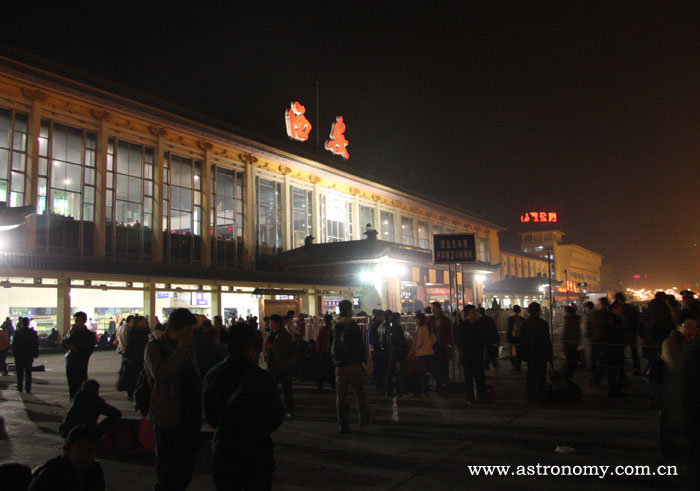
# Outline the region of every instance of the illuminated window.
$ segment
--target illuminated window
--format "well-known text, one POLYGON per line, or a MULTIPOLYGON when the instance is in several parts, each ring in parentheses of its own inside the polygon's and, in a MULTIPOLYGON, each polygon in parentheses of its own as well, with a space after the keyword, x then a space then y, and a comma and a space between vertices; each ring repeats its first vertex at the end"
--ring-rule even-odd
POLYGON ((412 246, 414 245, 413 232, 413 219, 408 217, 401 217, 401 225, 402 243, 405 245, 412 246))
POLYGON ((258 252, 261 254, 274 254, 282 249, 282 215, 283 211, 282 206, 281 183, 273 180, 257 177, 257 194, 258 252))
POLYGON ((488 239, 484 237, 480 237, 478 240, 479 248, 478 256, 480 261, 486 262, 490 262, 490 252, 489 248, 488 239))
POLYGON ((7 109, 0 109, 0 202, 5 203, 9 206, 24 206, 24 193, 26 164, 27 136, 27 116, 23 114, 7 109))
POLYGON ((107 255, 120 259, 132 259, 151 258, 151 243, 152 245, 154 152, 153 148, 147 146, 110 138, 108 142, 106 207, 107 237, 106 241, 107 255))
POLYGON ((429 240, 428 233, 428 223, 419 221, 418 224, 418 246, 425 249, 429 249, 431 245, 429 240))
POLYGON ((353 226, 352 215, 352 202, 334 194, 321 194, 321 214, 322 242, 338 242, 352 240, 353 236, 352 230, 353 226))
POLYGON ((236 170, 214 165, 211 165, 211 194, 210 227, 212 247, 212 263, 220 266, 233 267, 240 264, 242 260, 243 228, 242 181, 242 173, 236 170))
POLYGON ((37 242, 40 247, 48 246, 50 250, 57 252, 88 255, 92 253, 94 229, 96 140, 96 134, 86 130, 72 127, 42 119, 40 128, 39 143, 39 168, 37 183, 38 200, 37 205, 37 242))
POLYGON ((164 245, 165 251, 164 257, 168 262, 184 264, 201 264, 201 225, 202 215, 201 190, 202 162, 194 159, 181 156, 165 151, 163 166, 163 227, 165 235, 164 245))
POLYGON ((374 216, 375 209, 374 207, 359 205, 360 222, 360 226, 363 230, 363 234, 365 229, 368 223, 372 229, 376 229, 375 222, 375 214, 374 216))
POLYGON ((312 191, 293 187, 290 187, 290 198, 292 225, 291 230, 292 234, 292 248, 296 248, 304 245, 305 238, 312 234, 312 191))
POLYGON ((393 213, 386 211, 380 211, 381 238, 381 240, 392 242, 394 242, 395 238, 394 229, 394 217, 393 213))

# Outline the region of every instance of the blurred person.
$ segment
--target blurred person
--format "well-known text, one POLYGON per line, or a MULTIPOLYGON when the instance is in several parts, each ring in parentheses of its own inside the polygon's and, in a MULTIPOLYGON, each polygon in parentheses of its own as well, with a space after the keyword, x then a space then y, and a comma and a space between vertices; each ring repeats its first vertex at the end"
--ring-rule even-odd
POLYGON ((583 320, 585 328, 585 335, 587 339, 589 347, 588 360, 588 369, 592 374, 597 373, 599 345, 598 343, 599 331, 596 321, 595 312, 595 306, 592 301, 588 301, 583 304, 583 320))
POLYGON ((117 331, 117 337, 118 345, 117 349, 120 354, 125 354, 128 344, 128 335, 129 331, 133 325, 134 315, 128 315, 123 323, 119 327, 117 331))
POLYGON ((159 339, 151 338, 146 348, 144 366, 151 391, 148 418, 154 425, 156 465, 155 491, 186 489, 192 479, 196 458, 196 451, 199 444, 202 419, 202 384, 195 353, 192 344, 193 331, 197 324, 197 319, 188 309, 178 308, 171 313, 168 319, 166 332, 159 339))
POLYGON ((326 314, 324 317, 324 321, 318 332, 316 344, 319 352, 319 368, 317 380, 317 389, 322 393, 324 383, 328 382, 334 392, 336 387, 335 380, 335 368, 330 350, 329 337, 329 331, 331 327, 333 319, 332 315, 326 314))
POLYGON ((22 392, 23 388, 27 394, 31 393, 32 383, 32 367, 34 358, 38 358, 38 350, 39 346, 37 333, 28 326, 28 318, 21 317, 18 323, 18 327, 14 335, 12 342, 12 346, 15 362, 17 381, 17 391, 22 392))
POLYGON ((570 380, 573 379, 577 364, 578 353, 578 349, 581 339, 581 318, 577 313, 575 306, 571 305, 566 305, 565 310, 564 325, 561 336, 562 346, 562 350, 565 356, 565 371, 566 375, 570 380))
POLYGON ((664 292, 660 291, 655 294, 654 299, 649 302, 641 317, 642 331, 641 337, 643 357, 648 361, 647 368, 659 355, 663 341, 675 327, 666 299, 667 296, 664 292))
POLYGON ((122 415, 121 411, 113 406, 106 403, 104 399, 99 396, 99 391, 100 385, 96 380, 88 379, 83 382, 80 390, 72 400, 69 408, 59 428, 59 432, 63 438, 66 438, 71 430, 76 427, 83 425, 89 427, 93 432, 98 441, 105 433, 109 428, 117 425, 122 415), (98 424, 98 420, 101 415, 106 417, 98 424))
POLYGON ((606 358, 606 347, 604 341, 604 333, 610 333, 607 329, 609 324, 613 321, 613 315, 610 310, 610 303, 608 297, 602 297, 598 299, 598 307, 593 314, 594 318, 597 335, 596 343, 597 345, 595 365, 595 371, 590 381, 590 385, 600 386, 603 374, 608 366, 606 358))
POLYGON ((664 363, 667 372, 675 369, 678 364, 682 351, 688 343, 693 342, 697 336, 698 332, 698 317, 691 313, 684 313, 682 316, 682 321, 678 329, 672 331, 667 338, 663 341, 660 358, 664 363))
POLYGON ((385 396, 391 396, 391 387, 387 387, 386 383, 390 352, 389 334, 393 312, 387 309, 384 313, 383 317, 384 319, 383 323, 379 324, 377 328, 377 333, 381 362, 382 388, 380 392, 385 396))
POLYGON ((486 335, 483 324, 478 319, 478 313, 474 305, 466 305, 464 309, 465 320, 460 323, 455 330, 455 344, 459 350, 464 376, 466 399, 468 405, 476 402, 474 391, 474 386, 476 383, 478 400, 481 403, 489 402, 488 394, 486 389, 484 367, 484 350, 486 342, 486 335))
POLYGON ((130 328, 127 338, 127 347, 123 357, 126 364, 125 381, 128 400, 132 401, 135 388, 140 375, 144 368, 144 360, 145 350, 151 334, 147 317, 137 316, 133 320, 131 330, 130 328))
POLYGON ((295 346, 290 334, 285 328, 283 324, 283 318, 275 314, 270 317, 270 325, 273 332, 272 341, 268 337, 268 346, 275 378, 277 383, 281 383, 282 387, 285 404, 286 414, 287 418, 293 418, 295 414, 294 408, 292 376, 294 361, 296 357, 295 346))
POLYGON ((193 346, 196 354, 198 365, 202 375, 205 376, 209 369, 224 359, 219 356, 219 348, 217 338, 218 332, 210 320, 206 318, 202 318, 199 326, 193 331, 193 346))
POLYGON ((11 345, 11 337, 9 331, 9 327, 4 323, 0 329, 0 372, 3 376, 7 376, 9 374, 7 365, 6 360, 9 353, 9 349, 11 345))
POLYGON ((498 349, 500 342, 500 338, 495 321, 491 316, 486 315, 486 310, 482 307, 477 307, 478 319, 482 324, 485 336, 485 370, 489 369, 492 364, 496 372, 500 366, 498 358, 498 349))
POLYGON ((368 340, 372 362, 373 370, 373 378, 377 391, 383 391, 385 375, 385 371, 384 366, 385 362, 379 339, 379 328, 385 321, 383 310, 375 309, 373 313, 373 318, 368 331, 368 340))
POLYGON ((639 377, 641 373, 640 361, 638 347, 638 337, 640 329, 640 322, 638 312, 633 306, 627 303, 625 295, 620 291, 615 294, 615 301, 623 305, 623 327, 626 339, 625 342, 630 349, 633 366, 633 375, 639 377))
POLYGON ((531 302, 528 307, 529 316, 523 323, 521 337, 521 359, 528 363, 527 382, 527 402, 543 403, 545 394, 547 373, 547 363, 551 363, 553 358, 552 347, 548 323, 540 318, 542 308, 538 302, 531 302))
POLYGON ((429 373, 436 381, 438 390, 445 390, 447 383, 436 370, 434 360, 434 345, 438 342, 435 333, 427 326, 427 319, 424 314, 420 313, 416 315, 417 330, 415 342, 412 349, 418 361, 418 369, 419 395, 423 397, 427 396, 428 392, 426 377, 429 373))
POLYGON ((602 326, 600 340, 604 355, 604 360, 608 373, 608 390, 610 397, 622 397, 625 395, 622 389, 622 370, 624 363, 624 348, 626 339, 624 329, 623 310, 623 304, 615 301, 610 307, 611 311, 611 315, 606 323, 602 326))
POLYGON ((73 315, 74 323, 69 332, 62 342, 63 347, 67 349, 66 356, 66 374, 69 390, 71 400, 79 390, 83 381, 88 379, 88 368, 90 356, 92 355, 96 342, 96 335, 86 328, 87 315, 83 312, 78 312, 73 315))
MULTIPOLYGON (((449 363, 452 358, 453 346, 453 330, 451 322, 443 313, 440 302, 435 301, 430 304, 430 311, 433 315, 428 318, 428 326, 437 336, 438 342, 435 347, 435 363, 436 371, 439 373, 443 380, 447 381, 449 377, 449 363)), ((426 314, 429 310, 426 306, 426 314)))
POLYGON ((514 305, 513 310, 514 314, 508 317, 507 324, 507 329, 506 333, 507 341, 510 347, 510 359, 512 367, 514 371, 521 371, 521 362, 519 350, 522 324, 524 320, 521 314, 522 308, 518 305, 514 305))
POLYGON ((28 466, 18 463, 4 463, 0 465, 0 483, 3 491, 27 491, 32 479, 32 471, 28 466))
POLYGON ((86 426, 82 425, 73 428, 67 436, 63 450, 63 455, 50 459, 36 470, 29 491, 65 491, 70 490, 105 491, 105 479, 101 464, 96 460, 97 454, 97 439, 92 429, 86 426))
POLYGON ((412 397, 414 394, 407 392, 406 379, 406 358, 408 354, 408 350, 406 338, 401 323, 401 314, 396 312, 391 315, 391 319, 389 327, 385 334, 386 335, 387 357, 388 360, 385 381, 385 390, 387 394, 412 397), (396 384, 392 383, 396 378, 396 384))
POLYGON ((270 490, 272 486, 273 473, 276 467, 274 455, 274 444, 270 436, 284 421, 284 411, 275 382, 271 374, 257 366, 258 354, 255 348, 256 337, 254 330, 250 325, 239 323, 222 334, 229 355, 209 371, 204 379, 203 398, 204 415, 215 431, 212 441, 212 471, 217 491, 240 489, 270 490))
POLYGON ((360 428, 367 426, 369 422, 369 410, 364 389, 364 373, 362 365, 365 360, 365 350, 360 329, 352 318, 353 306, 349 300, 342 300, 339 305, 340 314, 333 322, 329 332, 329 339, 330 349, 336 374, 336 405, 338 421, 341 433, 350 433, 349 418, 349 411, 347 399, 348 390, 351 386, 356 400, 360 428))

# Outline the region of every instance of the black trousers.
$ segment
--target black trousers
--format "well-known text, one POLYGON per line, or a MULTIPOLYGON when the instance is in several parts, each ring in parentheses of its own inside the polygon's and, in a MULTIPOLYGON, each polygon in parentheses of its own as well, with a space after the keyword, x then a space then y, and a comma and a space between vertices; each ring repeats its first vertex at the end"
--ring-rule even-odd
POLYGON ((3 375, 7 375, 8 373, 8 369, 6 361, 6 359, 8 355, 9 350, 7 349, 2 349, 4 350, 0 350, 0 371, 3 375))
POLYGON ((527 384, 527 397, 529 401, 543 402, 545 394, 546 388, 547 361, 528 361, 527 384))
POLYGON ((66 367, 66 373, 69 389, 69 393, 71 400, 77 392, 79 392, 83 381, 87 380, 88 376, 87 370, 87 366, 83 367, 66 367))
POLYGON ((153 491, 184 491, 188 486, 193 476, 196 460, 196 452, 199 444, 200 426, 182 426, 175 428, 170 428, 155 426, 154 437, 156 460, 156 478, 153 491))
POLYGON ((323 390, 323 385, 327 382, 329 383, 332 390, 335 390, 335 367, 330 353, 322 352, 320 355, 320 361, 317 379, 317 387, 319 390, 323 390))
POLYGON ((462 360, 463 369, 466 395, 467 401, 472 402, 476 401, 474 393, 474 385, 476 382, 477 390, 477 395, 480 402, 484 402, 488 400, 488 396, 485 383, 484 360, 462 360))
POLYGON ((254 476, 243 476, 238 474, 214 475, 215 486, 216 491, 266 491, 272 489, 273 473, 261 473, 254 476))
POLYGON ((293 391, 292 380, 294 368, 293 367, 285 370, 278 370, 276 374, 277 383, 281 383, 282 387, 283 394, 285 402, 285 408, 287 413, 294 415, 293 391))
POLYGON ((17 389, 21 391, 23 389, 27 392, 31 392, 32 380, 32 372, 33 358, 15 358, 15 362, 17 379, 17 389))
POLYGON ((575 372, 577 364, 577 359, 578 351, 577 347, 565 347, 564 352, 566 360, 565 365, 565 372, 568 378, 571 379, 575 372))
POLYGON ((373 379, 375 383, 376 388, 380 393, 384 392, 385 379, 386 373, 386 362, 384 354, 381 350, 376 348, 371 352, 373 367, 373 379))

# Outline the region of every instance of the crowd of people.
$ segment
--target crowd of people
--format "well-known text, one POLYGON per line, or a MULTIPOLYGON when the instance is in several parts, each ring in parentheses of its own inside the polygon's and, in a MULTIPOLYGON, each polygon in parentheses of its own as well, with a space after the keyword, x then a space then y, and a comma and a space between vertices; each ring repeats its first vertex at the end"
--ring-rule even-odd
MULTIPOLYGON (((405 333, 401 313, 374 310, 364 333, 353 318, 352 302, 342 301, 337 316, 327 314, 312 337, 304 314, 269 315, 259 327, 256 318, 242 319, 230 326, 218 315, 213 321, 182 308, 172 312, 164 325, 139 315, 128 315, 114 333, 121 362, 116 386, 152 424, 156 459, 155 490, 186 489, 193 475, 202 422, 207 421, 215 431, 212 443, 212 470, 217 489, 270 489, 275 465, 271 434, 287 419, 295 418, 294 380, 312 380, 321 393, 327 383, 335 392, 339 433, 351 433, 348 391, 355 392, 358 426, 364 429, 371 421, 365 390, 365 366, 372 366, 371 378, 379 394, 390 397, 422 397, 451 390, 449 372, 451 362, 462 368, 466 404, 494 403, 485 373, 500 370, 499 358, 506 357, 515 373, 527 364, 526 395, 528 403, 544 403, 548 396, 547 372, 555 362, 552 331, 536 301, 523 310, 517 305, 507 319, 504 346, 493 318, 483 308, 469 305, 447 317, 438 301, 415 315, 415 332, 405 333)), ((581 368, 588 368, 591 386, 600 386, 605 379, 610 397, 624 397, 623 388, 628 382, 624 350, 630 349, 631 375, 642 377, 654 403, 660 410, 667 448, 696 448, 685 427, 698 416, 698 389, 687 391, 689 368, 698 364, 697 356, 689 361, 683 355, 698 352, 696 339, 700 304, 689 291, 681 304, 661 292, 644 308, 628 303, 620 292, 611 304, 606 297, 579 306, 566 306, 561 335, 561 370, 570 385, 581 368), (638 345, 648 365, 642 371, 638 345)), ((61 344, 66 351, 66 374, 70 405, 58 432, 65 438, 64 452, 29 475, 28 490, 70 489, 60 483, 91 483, 82 489, 104 489, 104 476, 95 456, 103 434, 118 426, 122 413, 99 396, 99 382, 88 378, 88 363, 98 341, 85 313, 79 311, 61 344)), ((32 360, 38 356, 38 339, 25 318, 19 320, 16 331, 5 324, 0 331, 0 372, 7 374, 5 359, 10 347, 15 357, 18 390, 31 393, 32 360)), ((26 473, 22 466, 4 465, 1 471, 19 478, 26 473)))

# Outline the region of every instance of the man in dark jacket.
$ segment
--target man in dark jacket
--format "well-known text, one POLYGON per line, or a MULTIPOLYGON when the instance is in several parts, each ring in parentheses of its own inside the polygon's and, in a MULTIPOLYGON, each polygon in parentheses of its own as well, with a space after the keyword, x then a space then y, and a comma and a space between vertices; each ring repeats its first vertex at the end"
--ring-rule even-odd
POLYGON ((406 384, 406 371, 407 373, 406 358, 409 351, 403 329, 401 325, 401 314, 396 312, 391 315, 389 328, 385 331, 385 351, 387 359, 385 382, 385 390, 388 395, 399 395, 404 396, 408 395, 406 384), (395 388, 393 384, 394 377, 396 377, 397 383, 395 388))
POLYGON ((378 325, 377 330, 378 344, 382 363, 381 382, 381 387, 380 392, 386 396, 391 396, 391 388, 386 386, 386 374, 388 369, 389 357, 389 352, 390 348, 389 343, 389 334, 393 312, 387 309, 384 313, 383 318, 384 318, 383 322, 378 325))
POLYGON ((431 305, 432 316, 428 318, 428 327, 434 332, 437 337, 438 342, 435 346, 435 367, 443 380, 448 380, 449 362, 452 357, 453 347, 453 336, 452 325, 448 317, 443 314, 440 302, 434 301, 431 305))
POLYGON ((484 368, 484 350, 486 337, 483 325, 479 320, 476 308, 472 305, 466 305, 465 310, 465 321, 460 324, 455 331, 455 343, 458 348, 463 368, 467 403, 471 404, 476 402, 473 386, 476 382, 478 399, 480 403, 488 402, 488 395, 486 390, 484 368))
POLYGON ((204 381, 203 398, 204 414, 208 422, 215 430, 212 442, 212 470, 217 491, 236 489, 270 489, 275 468, 274 447, 270 434, 280 427, 284 419, 284 412, 274 380, 270 373, 257 366, 258 354, 255 347, 255 330, 245 323, 239 323, 223 334, 230 354, 224 361, 214 366, 207 374, 204 381))
POLYGON ((104 473, 99 462, 95 460, 97 455, 97 439, 92 430, 86 426, 76 426, 67 436, 63 455, 51 459, 44 464, 35 471, 33 480, 28 491, 57 491, 74 490, 105 491, 104 473))
POLYGON ((293 389, 292 380, 294 363, 296 356, 295 344, 290 334, 284 326, 282 317, 274 313, 270 318, 270 326, 274 334, 274 340, 270 347, 270 354, 273 360, 273 365, 275 369, 275 378, 278 383, 281 383, 285 402, 286 414, 288 418, 292 418, 294 414, 293 389))
POLYGON ((624 364, 624 349, 626 342, 623 314, 624 308, 623 304, 618 302, 614 302, 611 307, 611 313, 607 323, 602 326, 600 337, 601 346, 603 348, 605 364, 608 371, 608 389, 610 397, 619 397, 624 396, 622 389, 622 368, 624 364))
POLYGON ((32 379, 32 371, 33 359, 38 357, 38 337, 36 332, 29 327, 29 318, 23 317, 19 319, 17 330, 14 335, 12 345, 15 361, 17 380, 17 390, 21 393, 24 387, 25 393, 31 393, 32 379))
POLYGON ((498 359, 498 349, 500 342, 500 338, 496 324, 494 319, 486 314, 484 307, 477 307, 478 319, 482 324, 486 338, 485 339, 485 369, 488 370, 490 365, 493 365, 494 369, 497 371, 500 365, 498 359))
POLYGON ((147 345, 144 360, 144 367, 151 390, 148 418, 154 425, 156 464, 156 476, 155 491, 176 490, 186 489, 193 475, 196 458, 196 451, 199 444, 202 418, 202 384, 195 353, 192 344, 192 336, 197 320, 189 310, 180 307, 170 314, 167 325, 167 330, 158 340, 153 336, 147 345))
POLYGON ((384 363, 379 336, 379 328, 384 322, 384 312, 381 310, 375 310, 373 319, 368 331, 368 340, 370 349, 373 368, 373 378, 377 391, 382 391, 384 386, 385 371, 383 367, 384 363))
POLYGON ((361 428, 366 426, 369 421, 369 411, 364 390, 363 370, 362 365, 365 358, 365 352, 361 332, 357 324, 352 320, 352 303, 347 300, 342 300, 339 305, 340 315, 334 321, 329 333, 330 350, 336 370, 336 401, 337 415, 341 433, 349 433, 349 411, 347 399, 348 387, 352 387, 357 403, 359 415, 359 423, 361 428))
POLYGON ((519 352, 521 330, 524 319, 520 314, 522 309, 519 305, 514 305, 513 308, 514 315, 508 317, 507 324, 507 341, 510 347, 510 360, 514 371, 521 371, 521 360, 519 352))
POLYGON ((68 335, 63 341, 62 345, 68 350, 66 354, 66 373, 69 390, 71 400, 80 389, 82 382, 88 378, 88 366, 90 357, 94 349, 96 342, 96 335, 86 327, 87 315, 83 312, 78 312, 74 314, 74 324, 71 328, 68 335))
POLYGON ((553 355, 549 327, 546 321, 540 318, 541 310, 540 303, 532 302, 528 307, 529 317, 523 322, 521 337, 521 358, 528 363, 527 384, 527 394, 528 402, 534 402, 543 403, 545 394, 547 363, 551 363, 553 355))
POLYGON ((66 438, 71 430, 76 427, 82 425, 87 426, 93 430, 95 436, 98 438, 105 434, 108 428, 117 424, 121 416, 121 411, 113 406, 106 403, 103 398, 99 397, 99 383, 95 380, 90 379, 83 382, 81 390, 75 395, 60 427, 59 431, 62 437, 66 438), (106 418, 98 424, 98 419, 102 414, 106 418))

